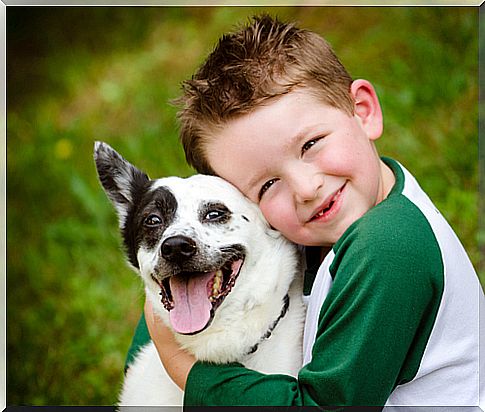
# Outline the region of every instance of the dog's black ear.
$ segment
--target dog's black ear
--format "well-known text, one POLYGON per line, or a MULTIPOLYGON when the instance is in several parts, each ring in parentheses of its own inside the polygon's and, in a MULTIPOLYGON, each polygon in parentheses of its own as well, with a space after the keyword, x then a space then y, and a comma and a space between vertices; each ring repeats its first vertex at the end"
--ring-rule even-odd
POLYGON ((105 191, 117 210, 122 221, 138 194, 143 190, 145 190, 149 181, 149 177, 145 173, 138 169, 127 161, 109 145, 103 142, 95 142, 94 151, 94 157, 99 179, 105 191))

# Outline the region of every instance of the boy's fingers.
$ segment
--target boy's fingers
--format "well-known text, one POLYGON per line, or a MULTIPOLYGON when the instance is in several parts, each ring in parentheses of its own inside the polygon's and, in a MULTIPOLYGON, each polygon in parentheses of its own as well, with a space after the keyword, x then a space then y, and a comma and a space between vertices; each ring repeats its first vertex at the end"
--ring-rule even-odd
POLYGON ((152 312, 152 307, 151 303, 147 297, 145 300, 144 309, 145 317, 147 318, 152 316, 153 310, 152 312))
POLYGON ((155 332, 153 331, 158 330, 162 327, 166 327, 165 323, 163 321, 160 316, 159 317, 155 311, 154 312, 153 306, 151 300, 147 298, 145 301, 144 310, 146 322, 149 329, 150 333, 155 332))
POLYGON ((147 298, 145 301, 144 309, 146 321, 150 324, 152 325, 156 324, 157 320, 158 320, 154 313, 151 301, 147 298))

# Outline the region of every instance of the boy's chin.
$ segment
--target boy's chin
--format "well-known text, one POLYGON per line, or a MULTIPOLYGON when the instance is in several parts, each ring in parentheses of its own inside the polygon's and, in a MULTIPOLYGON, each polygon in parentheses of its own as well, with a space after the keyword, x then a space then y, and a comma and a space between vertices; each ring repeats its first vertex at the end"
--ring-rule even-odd
POLYGON ((308 236, 305 238, 300 239, 300 241, 295 241, 288 237, 291 240, 298 244, 305 246, 312 246, 327 247, 331 248, 343 235, 347 230, 359 217, 354 217, 356 218, 350 219, 346 222, 341 222, 334 230, 324 233, 320 233, 316 232, 313 236, 308 236))

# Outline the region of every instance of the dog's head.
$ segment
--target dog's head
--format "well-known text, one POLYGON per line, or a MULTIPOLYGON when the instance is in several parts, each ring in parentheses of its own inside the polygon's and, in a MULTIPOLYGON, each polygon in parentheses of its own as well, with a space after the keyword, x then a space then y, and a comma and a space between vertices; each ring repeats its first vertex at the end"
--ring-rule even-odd
POLYGON ((257 262, 277 252, 281 236, 269 227, 257 207, 231 185, 218 177, 197 175, 185 179, 174 177, 150 180, 147 175, 125 160, 107 144, 97 142, 95 146, 95 159, 99 177, 103 187, 118 212, 123 239, 129 262, 138 270, 143 278, 148 293, 160 294, 163 305, 169 313, 170 322, 175 331, 182 334, 193 334, 204 330, 211 322, 217 310, 229 295, 236 296, 245 288, 244 294, 255 299, 259 294, 272 293, 276 288, 264 275, 262 267, 254 268, 257 262), (245 285, 235 285, 239 277, 254 277, 245 285), (268 236, 275 250, 267 249, 268 236))

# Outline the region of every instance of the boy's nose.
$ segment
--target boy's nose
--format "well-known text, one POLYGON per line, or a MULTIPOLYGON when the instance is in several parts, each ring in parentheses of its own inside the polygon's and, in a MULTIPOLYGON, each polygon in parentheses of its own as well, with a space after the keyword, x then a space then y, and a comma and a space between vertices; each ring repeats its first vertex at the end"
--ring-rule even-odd
POLYGON ((303 177, 303 176, 297 179, 294 179, 293 183, 292 183, 295 200, 299 203, 305 203, 313 200, 318 196, 318 192, 321 186, 321 182, 320 182, 314 177, 303 177))

